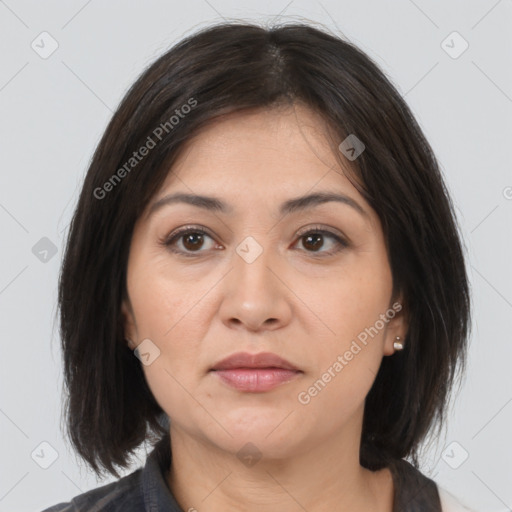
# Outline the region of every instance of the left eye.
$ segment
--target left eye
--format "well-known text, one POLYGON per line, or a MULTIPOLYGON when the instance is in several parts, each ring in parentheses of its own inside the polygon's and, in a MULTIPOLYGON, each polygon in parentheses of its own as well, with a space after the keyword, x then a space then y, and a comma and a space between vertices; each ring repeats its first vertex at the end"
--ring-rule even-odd
MULTIPOLYGON (((185 228, 173 234, 161 243, 175 253, 186 256, 195 256, 196 254, 204 251, 199 250, 203 248, 205 237, 209 238, 213 243, 213 239, 203 228, 185 228)), ((324 229, 313 229, 299 235, 299 241, 302 240, 303 247, 306 247, 306 252, 313 253, 317 253, 325 246, 324 239, 326 238, 331 239, 333 248, 319 252, 323 255, 331 255, 345 248, 349 245, 345 240, 336 234, 324 229)), ((210 243, 210 249, 213 247, 210 243)))
POLYGON ((303 240, 303 246, 308 245, 314 249, 314 250, 306 252, 317 252, 318 247, 323 248, 324 245, 323 238, 329 238, 334 241, 333 248, 322 252, 324 254, 331 255, 349 246, 348 243, 339 236, 329 231, 318 229, 314 229, 300 235, 299 240, 303 240))

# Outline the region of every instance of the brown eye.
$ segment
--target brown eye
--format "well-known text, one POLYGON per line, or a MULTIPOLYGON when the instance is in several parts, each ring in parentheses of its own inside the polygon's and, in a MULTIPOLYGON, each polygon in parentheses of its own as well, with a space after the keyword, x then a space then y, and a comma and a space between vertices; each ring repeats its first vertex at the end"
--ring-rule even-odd
POLYGON ((302 245, 306 250, 306 252, 314 253, 318 253, 319 256, 328 256, 336 253, 349 246, 348 242, 336 234, 324 229, 313 229, 299 235, 302 245), (331 239, 331 248, 327 250, 323 250, 325 245, 325 239, 331 239))
POLYGON ((207 251, 208 247, 203 251, 205 244, 205 240, 210 239, 213 243, 213 238, 203 229, 198 227, 194 228, 189 227, 180 230, 170 235, 162 244, 167 247, 173 252, 187 256, 195 256, 207 251))
POLYGON ((195 232, 191 232, 182 236, 183 245, 187 250, 191 250, 193 251, 201 247, 204 242, 204 234, 195 232))
POLYGON ((312 235, 307 235, 303 236, 303 246, 311 250, 316 251, 322 247, 323 245, 323 235, 319 234, 316 234, 312 235))

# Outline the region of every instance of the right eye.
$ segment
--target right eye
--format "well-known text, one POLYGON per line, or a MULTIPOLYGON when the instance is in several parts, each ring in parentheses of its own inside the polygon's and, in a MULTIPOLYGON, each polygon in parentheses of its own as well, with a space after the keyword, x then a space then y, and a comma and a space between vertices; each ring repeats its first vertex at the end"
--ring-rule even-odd
POLYGON ((172 252, 189 257, 190 256, 194 257, 197 253, 206 252, 199 249, 203 249, 205 237, 210 238, 213 242, 213 239, 204 228, 198 227, 185 227, 169 235, 162 243, 165 246, 172 252))

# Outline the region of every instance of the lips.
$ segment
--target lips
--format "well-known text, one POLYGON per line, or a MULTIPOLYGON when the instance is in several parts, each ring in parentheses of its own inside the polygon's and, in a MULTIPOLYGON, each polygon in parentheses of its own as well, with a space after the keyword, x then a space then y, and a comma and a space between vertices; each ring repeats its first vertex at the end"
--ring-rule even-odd
POLYGON ((231 355, 217 363, 212 367, 211 371, 238 369, 267 369, 274 368, 295 371, 300 371, 298 368, 288 361, 275 354, 268 352, 253 354, 243 352, 239 352, 231 355))
POLYGON ((226 384, 230 387, 242 392, 248 392, 257 393, 269 391, 300 376, 303 372, 288 361, 272 353, 261 353, 257 354, 241 353, 236 353, 221 361, 215 364, 211 371, 213 375, 217 376, 226 384))

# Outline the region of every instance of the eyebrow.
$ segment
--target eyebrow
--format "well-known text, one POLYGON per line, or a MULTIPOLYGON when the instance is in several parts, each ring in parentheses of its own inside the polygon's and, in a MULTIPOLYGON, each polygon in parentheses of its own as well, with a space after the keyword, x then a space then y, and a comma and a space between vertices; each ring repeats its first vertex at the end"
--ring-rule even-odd
MULTIPOLYGON (((337 202, 347 205, 351 207, 364 217, 369 218, 368 213, 353 199, 343 194, 324 191, 311 194, 290 199, 281 204, 279 211, 280 217, 299 211, 303 211, 328 202, 337 202)), ((226 214, 233 214, 233 207, 227 204, 218 198, 208 196, 185 193, 175 193, 163 197, 152 204, 148 213, 148 217, 156 211, 164 206, 179 203, 184 203, 210 211, 226 214)))

